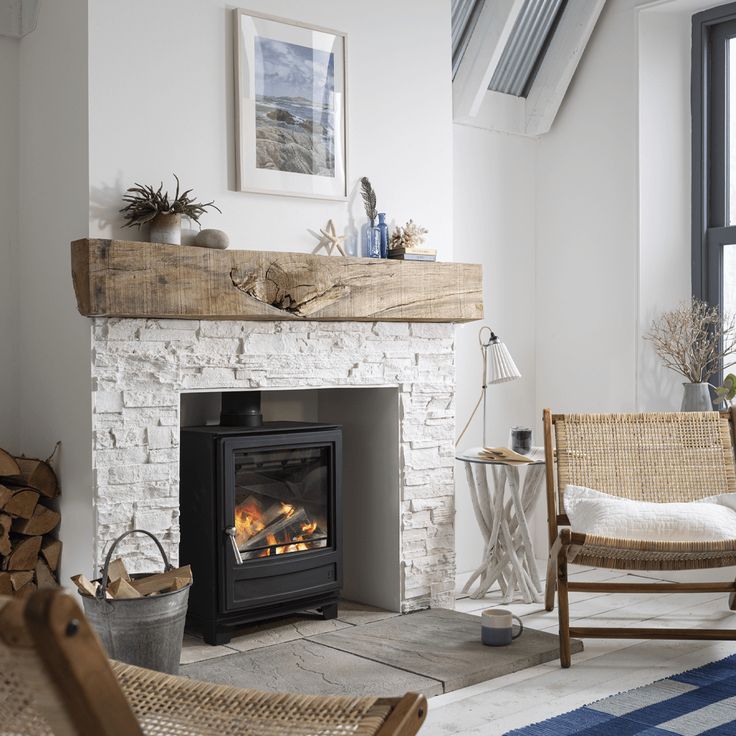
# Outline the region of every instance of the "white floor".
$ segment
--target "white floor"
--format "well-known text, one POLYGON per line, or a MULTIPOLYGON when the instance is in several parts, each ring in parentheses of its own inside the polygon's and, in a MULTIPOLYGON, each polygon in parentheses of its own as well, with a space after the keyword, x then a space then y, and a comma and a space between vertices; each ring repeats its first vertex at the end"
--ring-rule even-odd
MULTIPOLYGON (((507 731, 563 713, 599 699, 736 653, 736 642, 605 640, 585 640, 585 652, 573 656, 572 668, 563 671, 556 661, 431 699, 427 721, 421 736, 499 736, 507 731)), ((736 628, 736 614, 728 609, 728 595, 724 593, 680 594, 621 594, 571 593, 571 617, 577 625, 642 626, 736 628)), ((570 575, 580 579, 641 582, 641 577, 675 581, 733 580, 736 576, 735 568, 685 573, 641 573, 637 576, 625 575, 618 571, 593 570, 571 566, 570 575)), ((557 633, 557 613, 546 613, 540 604, 517 604, 503 606, 523 618, 525 626, 557 633)), ((483 601, 464 598, 457 601, 457 610, 479 615, 483 609, 499 604, 500 594, 491 592, 483 601)))

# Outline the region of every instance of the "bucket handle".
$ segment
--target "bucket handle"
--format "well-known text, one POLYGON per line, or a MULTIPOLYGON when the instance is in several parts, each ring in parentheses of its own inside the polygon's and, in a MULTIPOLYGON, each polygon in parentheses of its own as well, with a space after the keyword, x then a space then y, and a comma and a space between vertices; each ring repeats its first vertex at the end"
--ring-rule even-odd
POLYGON ((150 532, 142 529, 134 529, 124 533, 114 540, 106 556, 103 571, 102 578, 96 592, 96 596, 98 600, 104 600, 107 587, 109 572, 109 567, 113 553, 117 545, 126 537, 135 533, 142 533, 147 535, 154 541, 160 552, 164 563, 164 573, 174 569, 170 562, 162 545, 158 538, 150 532))

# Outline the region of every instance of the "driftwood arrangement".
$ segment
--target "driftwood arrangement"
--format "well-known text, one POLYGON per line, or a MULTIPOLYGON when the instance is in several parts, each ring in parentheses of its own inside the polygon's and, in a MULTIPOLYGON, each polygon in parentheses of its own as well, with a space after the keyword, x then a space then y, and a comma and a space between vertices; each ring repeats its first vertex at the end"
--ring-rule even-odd
MULTIPOLYGON (((142 576, 132 576, 128 573, 122 558, 117 558, 110 563, 108 570, 108 582, 104 598, 116 600, 141 598, 181 589, 192 583, 192 573, 189 565, 157 574, 142 576)), ((97 581, 91 581, 82 574, 72 576, 71 580, 83 596, 95 597, 101 583, 97 581)))
POLYGON ((57 476, 49 462, 37 458, 15 457, 0 448, 0 595, 26 596, 38 588, 58 588, 58 570, 62 545, 55 533, 61 518, 54 501, 60 492, 57 476))
POLYGON ((197 319, 276 320, 295 319, 350 321, 466 322, 483 318, 482 270, 480 265, 453 263, 419 263, 354 257, 330 258, 300 253, 209 249, 102 239, 85 239, 72 242, 72 272, 79 312, 86 316, 197 319))

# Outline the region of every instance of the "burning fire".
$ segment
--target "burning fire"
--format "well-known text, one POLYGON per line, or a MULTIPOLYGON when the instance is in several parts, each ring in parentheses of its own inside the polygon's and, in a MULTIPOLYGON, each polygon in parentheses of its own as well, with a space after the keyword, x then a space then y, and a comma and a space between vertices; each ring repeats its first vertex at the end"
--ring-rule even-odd
POLYGON ((260 511, 255 503, 246 503, 236 506, 235 513, 236 539, 239 545, 258 533, 262 531, 265 527, 260 511))
POLYGON ((300 521, 297 517, 292 525, 282 523, 297 514, 297 508, 282 501, 276 510, 270 509, 264 513, 258 502, 249 499, 235 507, 236 541, 239 547, 248 547, 250 542, 254 547, 267 546, 269 548, 258 551, 257 557, 263 557, 307 550, 324 545, 324 539, 313 540, 309 539, 318 531, 318 524, 314 521, 306 521, 299 523, 300 532, 295 531, 294 526, 300 521), (269 526, 281 526, 280 532, 268 533, 269 526))

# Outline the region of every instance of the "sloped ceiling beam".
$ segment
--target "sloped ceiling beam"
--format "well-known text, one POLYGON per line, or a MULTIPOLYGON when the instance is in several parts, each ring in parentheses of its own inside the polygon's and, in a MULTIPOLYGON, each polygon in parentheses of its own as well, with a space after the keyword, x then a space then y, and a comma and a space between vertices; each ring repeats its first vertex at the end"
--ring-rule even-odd
POLYGON ((453 84, 454 117, 456 122, 487 129, 533 137, 539 136, 549 131, 605 3, 605 0, 569 0, 550 43, 527 97, 523 98, 492 91, 487 88, 523 3, 506 0, 502 2, 487 2, 482 13, 459 68, 453 84))
POLYGON ((549 131, 562 102, 605 3, 605 0, 568 0, 568 5, 553 36, 537 75, 526 99, 525 122, 525 134, 532 136, 537 136, 549 131))
POLYGON ((453 102, 455 118, 477 116, 490 82, 525 0, 491 0, 484 4, 453 83, 453 102))
POLYGON ((36 29, 38 15, 38 0, 0 0, 0 36, 15 38, 21 38, 36 29))

